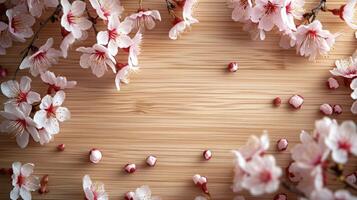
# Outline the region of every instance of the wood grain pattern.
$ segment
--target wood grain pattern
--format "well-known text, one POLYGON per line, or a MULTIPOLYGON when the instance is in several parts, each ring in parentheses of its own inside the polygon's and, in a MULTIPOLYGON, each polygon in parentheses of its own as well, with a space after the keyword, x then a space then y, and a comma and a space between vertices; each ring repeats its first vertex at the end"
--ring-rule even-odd
MULTIPOLYGON (((297 142, 300 130, 313 130, 314 120, 322 117, 318 111, 320 103, 342 104, 344 113, 336 118, 340 121, 347 119, 355 119, 348 110, 352 102, 349 96, 350 91, 345 86, 333 92, 325 88, 325 82, 330 75, 328 70, 332 68, 335 59, 348 56, 356 49, 356 41, 351 30, 343 23, 334 17, 322 14, 320 18, 329 30, 342 32, 330 56, 311 62, 306 59, 296 55, 294 50, 282 50, 278 45, 279 36, 270 32, 265 41, 252 41, 247 33, 242 31, 242 25, 234 22, 230 19, 231 10, 227 8, 225 0, 201 0, 196 12, 200 23, 193 26, 191 31, 176 41, 169 40, 167 35, 170 27, 169 18, 163 1, 144 1, 144 5, 153 9, 159 9, 162 14, 162 20, 153 31, 145 32, 143 50, 140 58, 141 72, 131 76, 131 83, 123 87, 121 92, 116 92, 114 84, 114 74, 108 73, 100 79, 95 78, 89 70, 80 69, 79 63, 79 54, 72 48, 69 58, 52 68, 54 72, 67 76, 79 83, 77 87, 68 91, 65 105, 72 111, 72 120, 61 124, 61 133, 55 137, 55 141, 45 146, 32 143, 24 151, 18 148, 14 139, 0 135, 0 167, 9 167, 13 161, 32 162, 36 164, 35 173, 38 175, 49 174, 50 180, 49 187, 50 193, 43 195, 34 194, 34 199, 83 199, 82 178, 84 174, 90 174, 92 179, 104 182, 111 199, 121 199, 124 193, 144 184, 150 185, 154 194, 172 200, 193 199, 200 192, 193 186, 191 176, 196 173, 207 176, 213 199, 232 199, 234 195, 230 189, 232 178, 232 156, 230 151, 244 144, 249 135, 254 134, 260 135, 263 130, 269 130, 271 142, 271 153, 275 154, 281 167, 289 163, 289 152, 277 153, 274 144, 280 137, 286 137, 290 142, 290 148, 297 142), (306 100, 302 110, 292 111, 285 102, 294 94, 302 94, 306 100), (87 155, 89 150, 94 147, 101 149, 104 155, 102 162, 96 165, 89 163, 87 155), (122 167, 128 163, 136 163, 140 166, 136 174, 130 175, 122 173, 122 167), (158 165, 153 168, 145 167, 144 160, 150 153, 158 156, 158 165), (237 73, 225 73, 225 67, 229 61, 238 61, 241 67, 237 73), (201 153, 206 148, 213 150, 213 159, 207 162, 202 160, 201 153), (271 107, 271 100, 278 95, 284 100, 282 106, 278 108, 271 107), (67 147, 65 151, 60 153, 55 150, 56 144, 65 143, 67 147)), ((12 73, 19 63, 20 59, 18 52, 24 48, 24 44, 17 44, 4 56, 0 57, 0 64, 9 68, 12 73)), ((36 44, 41 44, 49 37, 54 37, 57 48, 61 37, 58 23, 45 28, 36 44)), ((11 188, 9 181, 4 177, 0 177, 0 199, 7 199, 11 188)), ((122 1, 128 14, 136 9, 137 1, 122 1)), ((78 45, 89 46, 96 41, 91 31, 89 39, 78 45)), ((34 81, 34 87, 40 91, 45 91, 37 77, 34 81)), ((334 0, 327 3, 335 6, 342 4, 342 0, 334 0)), ((308 8, 318 2, 307 0, 308 8)), ((351 162, 351 169, 356 169, 357 162, 351 162)), ((271 194, 257 199, 272 199, 271 194)), ((21 71, 23 76, 28 71, 21 71)))

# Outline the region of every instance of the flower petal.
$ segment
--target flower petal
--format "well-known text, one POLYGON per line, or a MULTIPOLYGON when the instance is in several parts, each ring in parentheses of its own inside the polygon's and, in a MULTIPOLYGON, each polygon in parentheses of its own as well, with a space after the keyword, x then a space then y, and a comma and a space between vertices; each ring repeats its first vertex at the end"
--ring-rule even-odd
POLYGON ((29 136, 28 132, 24 131, 22 134, 18 134, 16 137, 16 141, 19 147, 21 148, 25 148, 28 144, 29 140, 29 136))
POLYGON ((58 107, 56 111, 56 118, 61 122, 63 122, 69 119, 70 119, 71 115, 69 110, 65 107, 58 107))

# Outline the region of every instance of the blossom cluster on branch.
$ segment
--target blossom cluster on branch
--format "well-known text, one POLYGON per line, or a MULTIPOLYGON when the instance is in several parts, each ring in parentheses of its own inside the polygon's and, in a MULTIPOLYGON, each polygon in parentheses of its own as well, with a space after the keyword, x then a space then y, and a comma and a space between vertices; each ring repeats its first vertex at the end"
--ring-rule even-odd
POLYGON ((279 44, 282 48, 288 49, 295 46, 297 54, 307 57, 311 60, 315 59, 320 55, 327 55, 332 48, 337 38, 340 33, 333 34, 329 31, 325 29, 320 21, 316 19, 318 14, 320 11, 329 12, 337 16, 353 29, 357 29, 357 25, 355 21, 356 0, 348 0, 347 3, 338 8, 331 9, 327 7, 327 0, 321 0, 319 4, 309 12, 304 11, 305 0, 229 0, 229 7, 233 8, 232 15, 232 19, 235 21, 244 23, 243 30, 248 31, 251 35, 253 39, 265 40, 266 32, 277 29, 281 37, 279 44))

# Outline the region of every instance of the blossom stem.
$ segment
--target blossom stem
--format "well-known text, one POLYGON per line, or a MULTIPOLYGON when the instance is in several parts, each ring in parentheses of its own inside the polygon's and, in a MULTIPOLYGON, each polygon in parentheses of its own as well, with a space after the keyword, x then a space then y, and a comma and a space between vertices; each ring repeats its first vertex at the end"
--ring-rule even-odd
POLYGON ((292 185, 286 182, 287 181, 282 181, 281 183, 283 187, 289 191, 298 195, 299 196, 306 198, 306 195, 301 191, 292 185))
MULTIPOLYGON (((34 47, 33 45, 36 39, 38 38, 39 34, 42 30, 53 18, 59 14, 62 8, 61 4, 59 4, 51 15, 46 18, 45 21, 41 22, 39 27, 35 32, 30 42, 26 48, 22 51, 21 52, 20 54, 23 54, 21 61, 22 62, 28 55, 31 49, 35 48, 34 47)), ((14 79, 16 79, 17 73, 18 73, 20 68, 19 69, 20 65, 16 68, 13 78, 14 79)))
POLYGON ((320 10, 321 11, 326 11, 326 4, 327 0, 320 0, 319 4, 311 10, 311 12, 306 13, 303 15, 306 20, 310 23, 314 21, 316 18, 320 10))
POLYGON ((143 0, 139 0, 139 8, 140 10, 143 9, 143 0))
POLYGON ((173 18, 176 18, 175 12, 172 10, 175 9, 176 5, 175 7, 175 4, 174 4, 168 0, 164 0, 166 1, 166 6, 169 13, 173 18))

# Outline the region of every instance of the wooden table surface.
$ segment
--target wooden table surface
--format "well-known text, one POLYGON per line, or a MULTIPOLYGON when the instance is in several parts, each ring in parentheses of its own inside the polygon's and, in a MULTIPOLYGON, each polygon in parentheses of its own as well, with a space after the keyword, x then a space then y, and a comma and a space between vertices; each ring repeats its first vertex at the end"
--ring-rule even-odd
MULTIPOLYGON (((197 173, 207 176, 212 197, 219 200, 232 199, 234 195, 230 188, 232 180, 232 155, 230 151, 245 143, 250 134, 260 135, 264 129, 270 132, 271 145, 270 152, 276 155, 279 164, 284 167, 289 163, 289 152, 278 153, 275 149, 275 143, 279 138, 286 137, 289 141, 289 149, 298 142, 301 129, 312 131, 315 120, 323 117, 319 112, 319 107, 322 103, 341 104, 345 112, 336 118, 340 121, 347 119, 355 119, 348 110, 352 102, 349 96, 350 90, 344 86, 333 92, 326 88, 325 83, 336 59, 351 55, 356 48, 356 41, 351 30, 337 18, 321 13, 320 19, 327 28, 333 32, 339 31, 343 32, 329 56, 312 62, 295 54, 295 49, 283 50, 278 45, 279 37, 274 33, 268 33, 266 41, 252 41, 248 33, 242 31, 242 25, 232 21, 230 17, 231 11, 226 5, 225 0, 201 0, 195 14, 201 22, 193 26, 191 31, 176 41, 168 40, 170 24, 164 1, 144 1, 144 6, 154 9, 159 9, 162 15, 162 20, 153 31, 144 32, 144 42, 140 59, 141 72, 131 75, 131 84, 122 87, 122 91, 117 92, 114 83, 115 75, 109 72, 99 80, 88 70, 82 69, 79 65, 79 53, 75 52, 76 46, 72 48, 68 59, 63 60, 50 70, 79 82, 77 87, 68 91, 65 106, 69 108, 72 114, 71 120, 61 124, 61 133, 55 136, 55 141, 44 146, 32 142, 24 151, 18 148, 14 139, 4 135, 0 135, 0 167, 8 167, 15 161, 36 163, 35 174, 40 176, 49 173, 49 193, 45 195, 34 193, 34 199, 83 199, 82 182, 83 175, 88 174, 95 180, 104 182, 111 199, 122 199, 124 193, 145 184, 150 186, 154 194, 170 200, 194 199, 200 192, 193 185, 191 177, 197 173), (302 109, 298 111, 291 110, 286 102, 292 94, 300 94, 306 99, 302 109), (88 162, 88 151, 92 148, 99 148, 103 153, 103 160, 97 165, 88 162), (139 166, 136 174, 128 175, 122 172, 122 167, 128 163, 135 163, 139 166), (149 154, 157 155, 158 159, 157 167, 152 168, 146 167, 144 161, 149 154), (225 68, 230 61, 237 61, 241 67, 237 73, 226 73, 225 68), (214 157, 209 161, 203 161, 201 156, 204 149, 211 149, 214 157), (270 101, 278 95, 283 101, 281 108, 273 108, 270 101), (57 153, 56 146, 61 143, 66 144, 66 151, 57 153)), ((19 52, 26 45, 18 43, 8 51, 8 56, 0 56, 0 64, 10 69, 11 76, 20 61, 19 52)), ((36 44, 41 44, 49 37, 53 37, 57 48, 61 39, 59 24, 57 23, 45 28, 36 44)), ((0 199, 9 199, 11 184, 3 175, 0 179, 0 199)), ((135 11, 137 1, 123 1, 127 13, 135 11)), ((76 45, 90 46, 95 42, 94 33, 90 32, 89 40, 76 45)), ((35 90, 46 92, 38 77, 34 81, 35 90)), ((337 6, 344 1, 328 1, 328 5, 337 6)), ((308 7, 312 7, 317 1, 308 1, 308 7)), ((267 195, 258 199, 271 199, 273 195, 267 195)), ((29 75, 27 71, 21 71, 20 75, 29 75)), ((357 163, 353 162, 351 167, 356 169, 357 163)))

